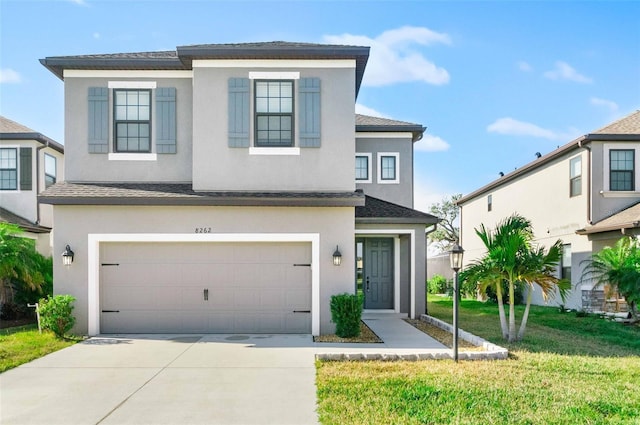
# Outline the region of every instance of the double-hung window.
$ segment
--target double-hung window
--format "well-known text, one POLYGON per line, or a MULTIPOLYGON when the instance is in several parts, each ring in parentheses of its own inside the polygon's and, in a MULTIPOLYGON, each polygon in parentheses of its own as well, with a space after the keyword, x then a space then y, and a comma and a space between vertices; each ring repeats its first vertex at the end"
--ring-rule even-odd
POLYGON ((17 148, 2 148, 0 151, 0 190, 17 190, 17 186, 18 180, 17 175, 17 148))
POLYGON ((131 153, 146 152, 151 152, 151 90, 145 89, 114 89, 114 111, 115 143, 115 152, 131 153))
POLYGON ((44 157, 45 179, 45 189, 52 185, 56 183, 57 178, 56 159, 55 157, 45 153, 44 157))
POLYGON ((378 168, 378 183, 399 183, 399 171, 398 167, 399 153, 379 153, 378 168))
POLYGON ((581 177, 582 171, 581 161, 581 157, 577 156, 570 160, 570 197, 581 195, 582 185, 581 177))
POLYGON ((357 183, 371 183, 371 164, 370 166, 371 158, 371 154, 356 154, 355 163, 355 177, 357 183))
POLYGON ((613 149, 609 151, 610 189, 612 191, 631 191, 635 190, 634 186, 635 174, 635 169, 634 150, 630 149, 618 150, 613 149))
POLYGON ((294 94, 293 96, 294 82, 291 80, 255 80, 255 146, 260 147, 293 147, 294 136, 293 132, 294 124, 293 107, 294 109, 294 94))

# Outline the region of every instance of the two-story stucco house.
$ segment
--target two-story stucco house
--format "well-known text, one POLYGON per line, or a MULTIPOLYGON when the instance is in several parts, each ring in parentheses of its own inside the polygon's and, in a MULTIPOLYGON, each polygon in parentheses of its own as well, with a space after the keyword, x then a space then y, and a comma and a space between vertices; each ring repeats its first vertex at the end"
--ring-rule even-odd
MULTIPOLYGON (((490 229, 499 221, 516 212, 532 221, 536 242, 547 247, 560 238, 564 243, 563 256, 558 274, 572 281, 572 292, 565 305, 569 308, 599 310, 603 308, 602 288, 592 291, 593 284, 579 281, 583 270, 580 263, 605 246, 611 246, 623 235, 640 235, 640 173, 637 166, 640 155, 640 110, 602 128, 578 138, 563 146, 463 197, 458 203, 461 208, 461 243, 465 250, 465 265, 484 254, 484 246, 473 230, 483 223, 490 229)), ((539 290, 534 293, 533 303, 540 304, 544 303, 539 290)), ((552 303, 556 305, 563 301, 557 296, 552 303)))
POLYGON ((53 205, 56 253, 69 245, 76 255, 70 266, 54 261, 54 292, 76 296, 77 332, 93 334, 119 332, 332 333, 329 304, 331 295, 356 291, 356 266, 361 267, 365 309, 416 316, 424 312, 425 233, 438 219, 413 209, 413 144, 425 132, 421 125, 354 115, 355 103, 368 59, 369 47, 272 42, 262 43, 179 46, 175 51, 55 57, 44 58, 40 62, 64 82, 67 180, 50 187, 40 199, 53 205))
POLYGON ((36 248, 41 254, 48 256, 52 254, 52 240, 51 236, 53 221, 52 206, 40 204, 36 195, 58 181, 64 180, 64 147, 48 137, 8 118, 0 116, 0 221, 18 225, 24 232, 23 236, 36 240, 36 248))

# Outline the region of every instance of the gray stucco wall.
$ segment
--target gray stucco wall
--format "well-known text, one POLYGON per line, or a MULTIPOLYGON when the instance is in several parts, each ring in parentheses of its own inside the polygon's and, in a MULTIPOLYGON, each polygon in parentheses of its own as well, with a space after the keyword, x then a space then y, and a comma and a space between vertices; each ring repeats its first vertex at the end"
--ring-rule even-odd
POLYGON ((210 227, 215 233, 320 233, 320 292, 320 330, 322 334, 334 332, 334 324, 330 322, 329 300, 332 295, 345 292, 354 293, 353 278, 355 271, 354 207, 321 208, 303 207, 299 208, 269 207, 153 207, 146 206, 134 207, 54 206, 56 229, 54 237, 54 252, 62 252, 68 243, 75 252, 75 259, 70 267, 63 266, 59 258, 54 258, 54 293, 59 294, 70 294, 77 298, 74 313, 77 318, 74 333, 85 334, 88 329, 88 234, 136 233, 165 234, 193 234, 196 227, 210 227), (342 255, 342 266, 333 266, 332 254, 338 244, 342 255))
MULTIPOLYGON (((64 86, 65 94, 65 134, 66 180, 72 182, 190 182, 192 173, 192 78, 137 78, 125 77, 128 71, 121 71, 122 78, 118 72, 113 72, 113 76, 108 78, 92 78, 66 77, 64 86), (110 81, 155 81, 158 87, 176 87, 177 154, 158 154, 156 161, 137 161, 109 160, 107 154, 88 153, 88 87, 107 87, 110 81)), ((109 89, 109 150, 113 153, 113 90, 109 89)), ((155 152, 155 90, 152 90, 152 118, 151 128, 153 152, 155 152)))
POLYGON ((356 187, 364 191, 368 195, 410 208, 413 208, 413 144, 410 137, 404 138, 393 137, 383 138, 376 138, 366 137, 356 134, 356 153, 372 153, 371 158, 370 171, 372 176, 371 183, 363 183, 357 182, 356 187), (399 183, 383 184, 378 184, 379 167, 378 153, 382 152, 395 153, 399 153, 399 183))
MULTIPOLYGON (((355 124, 355 73, 353 68, 267 68, 199 68, 194 68, 194 123, 193 184, 195 190, 355 190, 354 151, 353 139, 355 124), (321 82, 321 148, 300 148, 300 155, 250 155, 250 148, 228 148, 228 78, 248 78, 250 72, 300 72, 300 78, 317 77, 321 82)), ((295 80, 294 111, 298 110, 297 91, 299 80, 295 80)), ((297 127, 298 120, 294 116, 296 145, 300 145, 297 139, 300 132, 297 127)), ((253 118, 250 122, 250 145, 253 146, 253 118)), ((253 112, 253 85, 251 81, 250 104, 253 112)))

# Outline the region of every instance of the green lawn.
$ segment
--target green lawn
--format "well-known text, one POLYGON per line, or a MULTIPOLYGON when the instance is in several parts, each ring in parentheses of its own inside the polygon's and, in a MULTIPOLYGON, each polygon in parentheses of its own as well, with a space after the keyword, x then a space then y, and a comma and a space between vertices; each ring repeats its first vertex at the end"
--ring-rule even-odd
POLYGON ((78 338, 64 339, 56 338, 54 334, 50 332, 44 332, 39 335, 36 324, 17 328, 4 329, 0 331, 0 373, 50 353, 74 344, 80 340, 78 338))
MULTIPOLYGON (((463 299, 460 311, 460 323, 462 328, 508 348, 512 354, 507 361, 466 361, 456 364, 449 360, 413 362, 317 362, 317 376, 319 413, 322 424, 640 424, 640 328, 626 326, 590 317, 579 318, 573 313, 560 314, 556 308, 532 307, 528 329, 523 342, 507 344, 502 341, 496 306, 463 299)), ((429 314, 451 323, 451 299, 430 296, 429 314)))

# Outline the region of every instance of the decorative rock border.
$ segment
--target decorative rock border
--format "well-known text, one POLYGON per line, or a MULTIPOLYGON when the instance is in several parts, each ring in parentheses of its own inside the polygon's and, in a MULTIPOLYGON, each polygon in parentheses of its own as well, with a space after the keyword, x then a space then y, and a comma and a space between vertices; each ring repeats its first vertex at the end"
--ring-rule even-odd
MULTIPOLYGON (((482 338, 461 329, 458 329, 458 337, 474 345, 483 347, 487 351, 471 352, 459 352, 459 359, 467 359, 471 360, 480 359, 506 359, 508 356, 508 350, 505 348, 489 342, 482 338)), ((422 313, 420 320, 438 327, 449 332, 453 333, 453 326, 443 321, 431 316, 422 313)))

